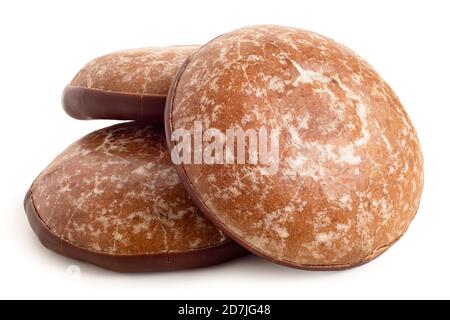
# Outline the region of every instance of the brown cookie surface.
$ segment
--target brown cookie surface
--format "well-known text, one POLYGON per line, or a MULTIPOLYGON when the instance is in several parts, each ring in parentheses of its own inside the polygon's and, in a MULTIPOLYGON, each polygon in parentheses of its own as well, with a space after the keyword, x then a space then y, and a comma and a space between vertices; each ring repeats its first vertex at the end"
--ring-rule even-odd
POLYGON ((59 253, 113 270, 129 272, 166 270, 199 267, 220 263, 244 255, 246 251, 225 237, 223 233, 201 215, 182 186, 170 159, 161 129, 138 123, 132 122, 117 125, 100 130, 86 136, 73 144, 57 157, 35 180, 25 200, 25 206, 30 223, 44 245, 59 253))
MULTIPOLYGON (((280 26, 254 26, 240 29, 220 36, 200 49, 186 61, 173 83, 166 106, 166 134, 170 147, 180 151, 181 141, 175 141, 172 135, 180 130, 193 134, 196 122, 204 133, 211 129, 224 133, 230 129, 279 132, 279 150, 264 161, 253 164, 195 164, 183 163, 176 167, 186 188, 200 209, 218 226, 235 240, 256 254, 281 264, 304 269, 343 269, 363 264, 380 255, 403 235, 417 212, 423 185, 423 160, 417 135, 405 111, 396 95, 367 62, 339 43, 312 32, 280 26)), ((225 145, 216 155, 227 154, 229 145, 225 145)), ((246 141, 245 148, 249 160, 250 144, 246 141)), ((261 156, 261 149, 257 149, 256 155, 261 156)))
POLYGON ((155 123, 162 123, 166 98, 171 82, 177 71, 187 57, 197 50, 199 46, 172 46, 168 47, 143 48, 120 51, 105 55, 95 59, 84 66, 65 89, 63 93, 62 101, 65 111, 71 116, 78 119, 105 119, 128 120, 143 120, 155 123))

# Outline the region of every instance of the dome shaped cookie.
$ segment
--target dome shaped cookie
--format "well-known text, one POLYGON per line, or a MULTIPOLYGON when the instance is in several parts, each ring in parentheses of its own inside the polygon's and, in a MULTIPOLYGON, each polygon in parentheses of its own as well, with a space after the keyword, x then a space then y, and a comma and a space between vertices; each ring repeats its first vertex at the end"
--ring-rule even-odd
POLYGON ((57 157, 35 180, 25 199, 25 207, 30 224, 42 243, 50 249, 58 253, 116 271, 129 272, 158 271, 200 267, 221 263, 246 254, 245 250, 225 237, 223 233, 201 215, 182 186, 170 159, 161 130, 147 125, 132 122, 113 126, 91 133, 73 144, 57 157))
POLYGON ((410 120, 395 93, 368 63, 346 47, 330 39, 312 32, 280 26, 256 26, 244 28, 222 35, 201 48, 186 61, 173 83, 166 106, 166 136, 179 164, 177 170, 187 190, 202 212, 231 237, 254 253, 278 263, 302 269, 344 269, 366 263, 384 252, 404 234, 417 211, 423 186, 423 160, 417 135, 410 120), (197 160, 185 161, 187 157, 181 157, 181 149, 187 150, 183 135, 190 137, 196 132, 202 134, 196 141, 204 141, 197 160), (245 164, 237 162, 237 144, 225 144, 226 131, 248 133, 244 140, 245 164), (258 139, 260 132, 266 132, 269 139, 258 139), (213 142, 215 136, 214 153, 208 144, 213 142), (257 140, 252 146, 249 136, 257 140))
POLYGON ((199 46, 173 46, 169 47, 159 47, 135 49, 115 52, 95 59, 82 68, 63 92, 62 102, 65 110, 69 115, 77 119, 105 119, 128 120, 143 120, 154 123, 162 123, 166 98, 171 82, 178 69, 189 55, 196 51, 199 46))

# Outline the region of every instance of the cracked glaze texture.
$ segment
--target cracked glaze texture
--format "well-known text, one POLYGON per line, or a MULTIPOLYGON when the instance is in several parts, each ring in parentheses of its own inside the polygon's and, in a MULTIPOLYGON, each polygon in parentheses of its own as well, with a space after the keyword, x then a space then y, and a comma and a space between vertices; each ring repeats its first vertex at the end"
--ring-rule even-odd
POLYGON ((199 46, 173 46, 169 47, 132 49, 128 50, 115 52, 95 59, 84 66, 74 78, 70 85, 108 91, 131 93, 147 95, 167 95, 171 82, 177 71, 187 57, 197 50, 199 46))
POLYGON ((31 189, 32 200, 41 219, 55 235, 77 246, 96 252, 117 255, 140 255, 170 252, 186 252, 221 245, 229 242, 220 231, 202 216, 193 204, 180 182, 177 174, 171 163, 162 131, 136 122, 117 125, 100 130, 86 136, 72 145, 56 158, 35 181, 31 189))
POLYGON ((280 130, 279 171, 272 175, 265 175, 267 168, 263 165, 183 165, 178 167, 180 174, 186 178, 186 186, 206 214, 238 241, 257 254, 294 267, 350 267, 366 262, 380 254, 404 234, 417 211, 423 186, 423 160, 417 135, 397 96, 368 63, 347 48, 330 39, 311 32, 280 26, 258 26, 244 28, 226 34, 210 42, 191 57, 173 86, 168 115, 169 132, 179 128, 192 130, 194 120, 202 121, 203 129, 216 128, 224 132, 227 128, 257 129, 263 128, 280 130))

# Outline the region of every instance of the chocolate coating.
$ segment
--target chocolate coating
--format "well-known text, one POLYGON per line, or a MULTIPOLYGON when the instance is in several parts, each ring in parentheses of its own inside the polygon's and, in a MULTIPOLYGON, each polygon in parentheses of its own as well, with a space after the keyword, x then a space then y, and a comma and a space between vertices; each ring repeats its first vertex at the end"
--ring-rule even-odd
POLYGON ((166 106, 166 134, 170 148, 178 146, 170 137, 176 129, 193 130, 194 121, 201 121, 204 132, 212 127, 223 132, 231 128, 276 130, 280 131, 278 171, 272 175, 267 175, 267 166, 262 164, 207 165, 183 164, 176 167, 184 185, 197 205, 212 221, 232 238, 254 253, 275 262, 297 268, 331 270, 348 268, 364 264, 383 253, 404 234, 418 209, 423 185, 423 160, 417 135, 410 120, 395 93, 367 62, 339 43, 312 32, 280 26, 254 26, 240 29, 218 37, 200 49, 186 61, 173 82, 166 106))
POLYGON ((145 121, 155 123, 162 123, 164 116, 164 108, 167 95, 171 82, 178 69, 189 55, 196 51, 199 46, 171 46, 173 47, 135 49, 115 52, 95 59, 82 68, 63 92, 62 103, 65 110, 69 115, 77 119, 101 119, 134 120, 145 121))
POLYGON ((30 224, 42 243, 50 249, 64 255, 116 271, 127 272, 159 271, 208 266, 242 256, 247 251, 226 238, 223 233, 201 215, 183 188, 171 163, 161 130, 144 124, 132 122, 117 125, 100 130, 86 136, 73 144, 56 158, 35 180, 25 200, 25 207, 30 224))

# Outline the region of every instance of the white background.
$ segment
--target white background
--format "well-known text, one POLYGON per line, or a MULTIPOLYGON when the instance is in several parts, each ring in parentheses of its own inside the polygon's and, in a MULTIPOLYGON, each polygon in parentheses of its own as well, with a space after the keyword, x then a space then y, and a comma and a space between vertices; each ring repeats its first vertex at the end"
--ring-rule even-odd
POLYGON ((262 1, 110 1, 41 1, 0 1, 0 106, 1 110, 0 243, 0 298, 234 298, 238 299, 361 298, 450 298, 450 212, 449 208, 450 126, 450 1, 437 1, 332 1, 262 1), (242 26, 265 23, 278 24, 309 29, 331 37, 349 46, 372 64, 394 89, 401 99, 419 133, 425 159, 425 188, 419 213, 404 238, 380 258, 365 266, 344 272, 306 272, 275 265, 253 256, 212 268, 190 271, 137 275, 117 274, 61 257, 43 248, 37 240, 28 225, 22 207, 23 196, 34 178, 55 156, 75 140, 95 129, 113 124, 107 121, 82 122, 69 118, 60 107, 60 96, 63 88, 84 64, 97 56, 116 50, 136 47, 204 43, 220 34, 242 26), (71 276, 69 265, 80 265, 81 275, 71 276))

